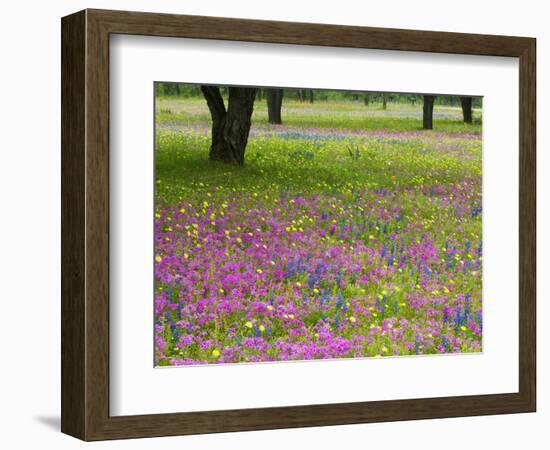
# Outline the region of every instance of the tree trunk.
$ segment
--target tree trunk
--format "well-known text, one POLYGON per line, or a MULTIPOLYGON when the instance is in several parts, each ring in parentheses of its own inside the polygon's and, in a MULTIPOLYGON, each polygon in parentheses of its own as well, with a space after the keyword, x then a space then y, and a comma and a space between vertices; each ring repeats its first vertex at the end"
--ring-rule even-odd
POLYGON ((243 165, 245 152, 251 125, 251 119, 256 92, 256 88, 228 87, 228 106, 226 110, 219 88, 215 86, 200 86, 212 116, 212 139, 209 156, 211 160, 221 161, 227 163, 243 165))
POLYGON ((423 129, 433 129, 433 111, 435 96, 426 95, 424 96, 423 113, 423 129))
POLYGON ((309 92, 309 100, 312 105, 314 102, 314 93, 313 89, 310 89, 309 92))
POLYGON ((369 96, 368 92, 367 94, 366 92, 364 95, 364 102, 365 106, 368 106, 370 101, 369 96))
POLYGON ((382 94, 382 109, 385 110, 387 109, 387 99, 385 94, 382 94))
POLYGON ((461 104, 463 113, 463 119, 465 123, 471 124, 472 122, 473 117, 472 112, 472 101, 473 101, 472 97, 460 97, 461 104))
POLYGON ((281 113, 282 102, 284 90, 282 89, 268 89, 266 93, 267 104, 268 110, 268 122, 272 124, 282 124, 281 113))

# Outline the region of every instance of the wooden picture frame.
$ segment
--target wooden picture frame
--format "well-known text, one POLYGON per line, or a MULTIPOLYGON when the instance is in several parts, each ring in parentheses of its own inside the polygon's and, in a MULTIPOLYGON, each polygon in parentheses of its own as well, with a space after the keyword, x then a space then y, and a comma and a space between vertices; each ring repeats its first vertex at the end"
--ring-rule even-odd
POLYGON ((526 412, 535 411, 536 399, 536 257, 536 149, 535 108, 536 40, 531 38, 280 22, 99 10, 87 10, 62 18, 62 410, 62 432, 86 440, 114 439, 300 427, 526 412), (124 34, 357 48, 514 57, 519 58, 520 99, 519 180, 519 391, 513 393, 301 406, 129 416, 109 416, 109 38, 110 34, 124 34))

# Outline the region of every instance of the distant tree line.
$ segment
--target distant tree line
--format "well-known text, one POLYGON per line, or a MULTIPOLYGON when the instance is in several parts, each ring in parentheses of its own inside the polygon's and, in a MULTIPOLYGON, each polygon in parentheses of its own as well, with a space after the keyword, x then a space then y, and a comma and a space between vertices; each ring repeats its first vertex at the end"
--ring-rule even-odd
POLYGON ((203 97, 200 89, 200 85, 190 84, 173 83, 163 82, 156 82, 155 85, 155 92, 156 96, 161 97, 182 97, 186 98, 197 97, 203 97))
MULTIPOLYGON (((366 106, 375 105, 402 104, 421 105, 423 101, 423 95, 416 94, 352 91, 305 89, 286 88, 276 90, 281 91, 284 98, 310 103, 318 101, 350 101, 363 102, 366 106)), ((162 97, 181 97, 186 98, 203 97, 200 86, 195 84, 170 83, 166 82, 156 82, 156 95, 162 97)), ((458 107, 462 105, 459 96, 444 95, 436 96, 435 105, 441 105, 458 107)), ((268 100, 268 92, 274 90, 271 88, 257 88, 257 100, 260 101, 268 100)), ((472 108, 481 108, 482 100, 480 97, 473 97, 472 108)), ((222 87, 221 92, 224 97, 227 97, 228 91, 227 87, 222 87)))

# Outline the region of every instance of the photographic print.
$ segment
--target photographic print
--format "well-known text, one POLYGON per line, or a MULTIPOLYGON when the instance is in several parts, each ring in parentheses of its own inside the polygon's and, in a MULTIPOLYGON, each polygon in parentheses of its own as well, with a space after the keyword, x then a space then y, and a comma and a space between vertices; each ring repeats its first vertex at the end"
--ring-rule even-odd
POLYGON ((170 366, 467 353, 482 352, 482 98, 404 93, 201 85, 157 81, 155 85, 155 137, 154 296, 155 366, 170 366))
POLYGON ((61 432, 88 441, 535 412, 536 407, 536 38, 444 32, 88 9, 61 18, 61 432), (214 60, 229 71, 213 80, 211 67, 214 60), (254 69, 265 65, 269 78, 254 69), (222 381, 229 389, 211 390, 222 381))

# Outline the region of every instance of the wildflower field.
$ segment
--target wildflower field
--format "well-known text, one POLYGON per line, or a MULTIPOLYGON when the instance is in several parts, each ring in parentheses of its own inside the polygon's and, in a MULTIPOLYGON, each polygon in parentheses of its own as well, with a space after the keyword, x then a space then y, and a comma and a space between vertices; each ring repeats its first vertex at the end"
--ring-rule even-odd
POLYGON ((356 102, 326 102, 304 103, 288 100, 283 105, 283 125, 268 125, 265 102, 256 101, 244 167, 209 162, 210 116, 204 99, 156 99, 155 197, 155 365, 181 365, 480 352, 482 348, 482 220, 481 186, 482 152, 480 111, 474 111, 474 124, 463 124, 461 109, 435 106, 434 130, 422 131, 422 106, 390 104, 386 110, 356 102))

